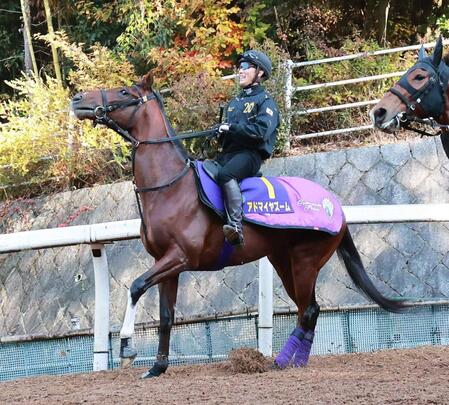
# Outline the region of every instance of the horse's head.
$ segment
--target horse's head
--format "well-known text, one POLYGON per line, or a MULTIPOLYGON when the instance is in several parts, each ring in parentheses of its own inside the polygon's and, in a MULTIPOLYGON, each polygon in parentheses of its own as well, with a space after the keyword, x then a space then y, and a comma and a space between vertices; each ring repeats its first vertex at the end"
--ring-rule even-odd
POLYGON ((150 73, 143 76, 139 82, 129 87, 122 87, 110 89, 99 89, 91 91, 79 93, 72 98, 71 107, 75 115, 79 119, 89 119, 97 123, 102 123, 115 130, 119 128, 126 131, 132 129, 133 119, 140 106, 150 99, 155 98, 152 89, 152 77, 150 73))
POLYGON ((392 133, 400 129, 401 122, 409 121, 412 117, 425 118, 432 118, 438 121, 445 110, 445 94, 447 87, 449 76, 449 68, 442 59, 443 43, 441 35, 436 44, 433 56, 427 56, 425 49, 421 47, 417 61, 383 97, 370 112, 370 116, 375 127, 387 133, 392 133))

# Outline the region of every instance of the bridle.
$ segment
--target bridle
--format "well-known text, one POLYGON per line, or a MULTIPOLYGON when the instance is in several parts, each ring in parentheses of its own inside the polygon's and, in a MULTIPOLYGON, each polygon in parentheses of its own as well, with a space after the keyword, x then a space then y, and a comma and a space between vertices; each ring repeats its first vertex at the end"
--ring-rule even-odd
POLYGON ((439 133, 434 134, 415 128, 410 125, 413 122, 430 126, 434 129, 448 129, 449 125, 439 124, 436 120, 441 116, 444 111, 444 105, 445 103, 444 94, 448 84, 449 75, 447 67, 443 61, 437 70, 431 61, 425 59, 419 61, 401 77, 397 84, 409 93, 410 97, 408 98, 394 87, 390 88, 388 91, 400 99, 400 100, 406 107, 406 111, 397 114, 395 118, 397 125, 409 130, 416 132, 422 135, 431 136, 439 135, 439 133), (425 85, 421 88, 417 89, 410 85, 407 78, 410 73, 417 68, 423 68, 429 72, 429 79, 425 85), (418 105, 428 118, 419 118, 414 115, 418 105))
MULTIPOLYGON (((173 143, 179 140, 201 137, 212 137, 217 135, 217 129, 215 128, 208 130, 184 133, 180 135, 172 134, 173 130, 169 124, 163 108, 162 98, 157 92, 153 91, 148 95, 143 95, 138 84, 132 86, 136 91, 139 96, 128 100, 108 104, 106 91, 102 89, 101 91, 102 105, 95 106, 94 111, 95 118, 93 123, 105 125, 116 132, 132 145, 132 172, 134 178, 135 168, 135 155, 137 150, 140 145, 151 145, 169 142, 173 143), (124 109, 134 106, 135 107, 125 127, 130 128, 137 112, 142 105, 149 101, 156 99, 160 106, 168 136, 166 137, 153 140, 148 140, 140 141, 130 134, 128 130, 122 127, 107 114, 117 110, 124 109)), ((173 178, 161 185, 152 187, 136 188, 136 192, 143 192, 156 191, 164 188, 169 187, 183 177, 187 173, 190 166, 190 159, 186 158, 184 169, 173 178)))
POLYGON ((137 148, 142 143, 134 137, 125 129, 121 127, 111 118, 107 114, 120 109, 125 109, 132 106, 135 106, 126 126, 129 128, 139 108, 146 102, 156 98, 154 92, 147 96, 142 94, 138 85, 133 85, 132 88, 135 88, 139 96, 131 99, 118 102, 112 104, 108 104, 106 91, 102 89, 100 90, 102 101, 102 105, 99 105, 94 108, 95 121, 94 119, 94 124, 102 124, 113 130, 123 137, 125 140, 130 142, 133 146, 133 148, 137 148))
POLYGON ((176 146, 176 141, 183 139, 188 139, 198 137, 210 137, 218 135, 217 128, 203 131, 185 133, 177 136, 169 123, 164 110, 162 97, 157 92, 153 91, 148 95, 143 95, 138 84, 132 86, 136 91, 139 96, 128 100, 108 104, 106 91, 102 89, 101 91, 102 105, 95 106, 94 111, 95 118, 93 124, 102 124, 116 132, 132 145, 132 168, 134 189, 139 213, 144 232, 145 239, 147 236, 147 227, 144 220, 139 193, 157 191, 171 186, 181 179, 188 173, 192 163, 188 157, 184 158, 184 165, 181 171, 161 185, 150 187, 137 187, 135 180, 135 158, 137 150, 140 145, 151 145, 171 142, 176 146), (117 110, 124 109, 134 106, 135 107, 125 127, 130 128, 138 110, 144 104, 149 101, 154 99, 158 101, 168 137, 151 140, 140 141, 130 134, 128 130, 122 127, 107 114, 117 110))

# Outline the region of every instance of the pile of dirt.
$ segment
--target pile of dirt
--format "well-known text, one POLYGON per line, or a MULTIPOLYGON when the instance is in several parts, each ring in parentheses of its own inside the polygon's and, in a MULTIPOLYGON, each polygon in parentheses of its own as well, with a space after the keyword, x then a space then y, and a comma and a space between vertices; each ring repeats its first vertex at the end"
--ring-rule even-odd
POLYGON ((258 351, 254 349, 250 348, 239 348, 231 351, 229 355, 229 360, 230 370, 236 373, 243 373, 247 374, 258 373, 262 373, 266 372, 271 368, 272 362, 270 359, 266 358, 258 351))

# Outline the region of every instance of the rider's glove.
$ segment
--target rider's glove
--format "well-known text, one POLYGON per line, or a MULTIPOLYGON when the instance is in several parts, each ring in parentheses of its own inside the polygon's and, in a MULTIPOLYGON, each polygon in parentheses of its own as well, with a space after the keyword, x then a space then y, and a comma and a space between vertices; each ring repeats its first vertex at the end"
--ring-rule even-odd
POLYGON ((230 128, 230 125, 225 123, 223 124, 221 124, 218 129, 219 134, 222 134, 226 132, 229 132, 230 128))
POLYGON ((219 134, 219 127, 222 125, 220 124, 216 124, 214 125, 209 129, 214 132, 215 132, 215 135, 213 136, 218 136, 219 134))

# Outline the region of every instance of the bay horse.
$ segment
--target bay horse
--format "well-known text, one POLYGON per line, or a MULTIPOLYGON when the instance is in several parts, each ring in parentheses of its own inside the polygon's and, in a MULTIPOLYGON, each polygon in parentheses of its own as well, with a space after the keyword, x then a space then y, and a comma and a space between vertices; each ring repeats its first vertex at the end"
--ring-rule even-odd
POLYGON ((149 254, 155 258, 155 263, 150 269, 134 280, 128 292, 128 302, 121 333, 120 356, 123 363, 131 363, 137 354, 131 343, 134 326, 137 302, 147 289, 157 284, 159 288, 160 320, 158 353, 154 364, 141 378, 156 377, 165 372, 168 366, 170 332, 174 321, 174 308, 177 296, 179 274, 184 271, 207 270, 212 271, 253 261, 266 256, 275 268, 290 298, 294 301, 298 309, 297 326, 274 361, 277 368, 284 368, 291 364, 302 367, 307 364, 320 308, 315 299, 315 285, 318 273, 335 251, 339 254, 356 286, 381 307, 390 311, 399 311, 404 307, 401 303, 385 297, 378 291, 366 273, 343 216, 341 229, 334 234, 308 229, 287 229, 269 228, 246 222, 243 227, 245 243, 243 247, 233 247, 226 242, 222 230, 223 221, 199 200, 195 175, 187 155, 166 116, 160 95, 152 89, 152 78, 149 72, 133 86, 79 93, 73 97, 71 106, 77 118, 99 122, 116 131, 132 144, 132 162, 136 193, 141 220, 141 240, 149 254))
POLYGON ((449 157, 449 91, 448 87, 449 77, 449 66, 443 58, 443 39, 441 35, 437 41, 432 55, 428 56, 423 46, 419 50, 417 61, 382 98, 369 113, 374 127, 386 133, 394 133, 402 128, 414 131, 422 135, 432 136, 439 135, 446 155, 449 157), (417 123, 439 130, 439 133, 429 133, 410 124, 417 123))

